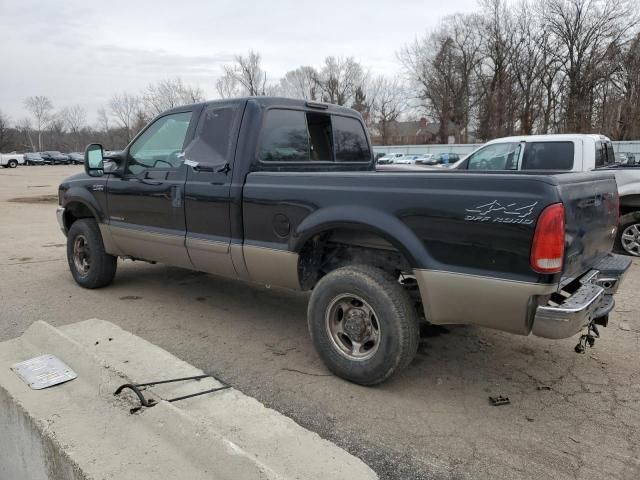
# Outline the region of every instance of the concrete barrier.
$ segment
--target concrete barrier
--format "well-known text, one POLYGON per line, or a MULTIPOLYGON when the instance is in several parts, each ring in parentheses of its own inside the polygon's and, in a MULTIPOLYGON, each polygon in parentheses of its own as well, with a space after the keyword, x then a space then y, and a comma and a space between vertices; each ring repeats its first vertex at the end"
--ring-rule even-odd
POLYGON ((145 391, 145 396, 157 400, 158 405, 130 415, 129 409, 138 404, 134 395, 113 396, 118 385, 198 375, 202 372, 165 351, 105 321, 93 319, 57 329, 43 322, 36 322, 20 338, 0 344, 0 480, 89 479, 117 478, 121 480, 146 478, 163 479, 377 479, 373 471, 357 458, 240 392, 229 389, 173 403, 164 400, 220 386, 214 379, 154 386, 145 391), (43 390, 32 390, 9 368, 13 364, 46 353, 56 355, 78 373, 75 380, 43 390))

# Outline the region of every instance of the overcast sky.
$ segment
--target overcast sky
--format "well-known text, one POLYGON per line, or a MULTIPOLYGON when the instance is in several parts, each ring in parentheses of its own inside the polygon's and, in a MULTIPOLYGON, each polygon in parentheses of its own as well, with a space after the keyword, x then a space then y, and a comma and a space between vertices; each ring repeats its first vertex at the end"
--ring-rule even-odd
POLYGON ((300 0, 243 1, 199 0, 166 1, 162 0, 97 1, 83 0, 0 0, 0 110, 16 121, 27 115, 23 106, 24 97, 35 95, 49 96, 57 108, 78 103, 85 107, 91 121, 95 120, 95 111, 115 93, 121 91, 138 92, 151 82, 178 76, 188 83, 200 86, 209 98, 215 98, 215 80, 221 75, 222 65, 233 60, 233 56, 252 49, 261 53, 268 80, 274 82, 287 71, 302 65, 320 65, 326 56, 353 56, 374 73, 390 74, 401 70, 394 54, 401 46, 435 26, 442 17, 455 12, 468 12, 477 8, 477 0, 399 0, 389 1, 323 0, 311 2, 300 0))

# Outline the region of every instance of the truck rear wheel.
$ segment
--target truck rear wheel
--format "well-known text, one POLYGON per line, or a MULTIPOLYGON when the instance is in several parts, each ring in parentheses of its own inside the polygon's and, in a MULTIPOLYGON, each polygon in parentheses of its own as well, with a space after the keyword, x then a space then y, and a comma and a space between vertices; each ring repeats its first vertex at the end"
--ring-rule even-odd
POLYGON ((615 245, 617 251, 624 254, 635 256, 640 256, 640 212, 633 212, 620 217, 618 230, 615 245))
POLYGON ((117 265, 117 258, 105 252, 103 241, 96 220, 86 218, 75 221, 69 230, 67 238, 67 260, 74 279, 80 286, 91 289, 103 287, 110 284, 115 276, 117 265))
POLYGON ((311 339, 322 360, 333 373, 343 378, 362 385, 373 385, 381 382, 408 365, 415 356, 419 340, 419 328, 417 312, 409 295, 392 276, 377 268, 366 265, 355 265, 337 269, 324 276, 313 289, 308 308, 308 322, 311 339))

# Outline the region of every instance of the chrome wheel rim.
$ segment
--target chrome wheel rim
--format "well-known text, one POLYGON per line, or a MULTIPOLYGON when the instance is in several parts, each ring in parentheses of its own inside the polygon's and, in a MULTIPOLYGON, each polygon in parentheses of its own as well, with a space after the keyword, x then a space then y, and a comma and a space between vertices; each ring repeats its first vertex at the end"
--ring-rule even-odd
POLYGON ((73 250, 73 257, 74 265, 78 273, 84 276, 89 272, 91 264, 90 263, 91 258, 90 253, 90 249, 87 241, 84 235, 77 235, 74 241, 73 250))
POLYGON ((339 353, 350 360, 361 361, 371 358, 377 351, 380 343, 381 333, 379 320, 373 308, 359 296, 352 294, 341 294, 333 299, 326 310, 325 321, 328 334, 334 346, 339 353))
POLYGON ((640 224, 631 224, 626 227, 623 231, 621 235, 621 242, 623 247, 626 252, 632 255, 636 256, 640 256, 640 224))

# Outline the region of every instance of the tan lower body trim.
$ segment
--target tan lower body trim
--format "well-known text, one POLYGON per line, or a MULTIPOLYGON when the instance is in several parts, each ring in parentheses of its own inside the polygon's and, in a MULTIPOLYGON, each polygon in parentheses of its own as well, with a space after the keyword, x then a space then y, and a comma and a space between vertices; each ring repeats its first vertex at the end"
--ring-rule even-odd
POLYGON ((194 267, 198 270, 204 272, 233 278, 238 277, 231 258, 229 242, 220 242, 186 236, 186 244, 189 255, 194 267))
POLYGON ((249 274, 249 279, 254 282, 293 289, 300 289, 298 273, 298 254, 286 251, 248 245, 244 245, 243 250, 245 263, 249 274))
POLYGON ((122 256, 124 254, 115 243, 112 237, 111 232, 109 224, 99 223, 99 228, 103 242, 104 247, 106 252, 111 255, 118 256, 122 256))
POLYGON ((557 291, 558 285, 530 283, 448 272, 427 270, 413 270, 418 283, 426 315, 428 321, 435 324, 470 324, 488 327, 526 336, 530 333, 535 305, 531 303, 532 297, 547 295, 557 291))
POLYGON ((245 262, 243 248, 242 244, 235 243, 231 243, 230 248, 230 253, 233 264, 236 272, 239 278, 243 280, 249 280, 249 273, 245 262))
POLYGON ((113 241, 122 253, 122 256, 129 256, 140 259, 154 261, 173 266, 190 269, 194 268, 188 255, 186 250, 184 237, 179 235, 170 235, 138 229, 118 227, 111 225, 109 227, 113 241))

